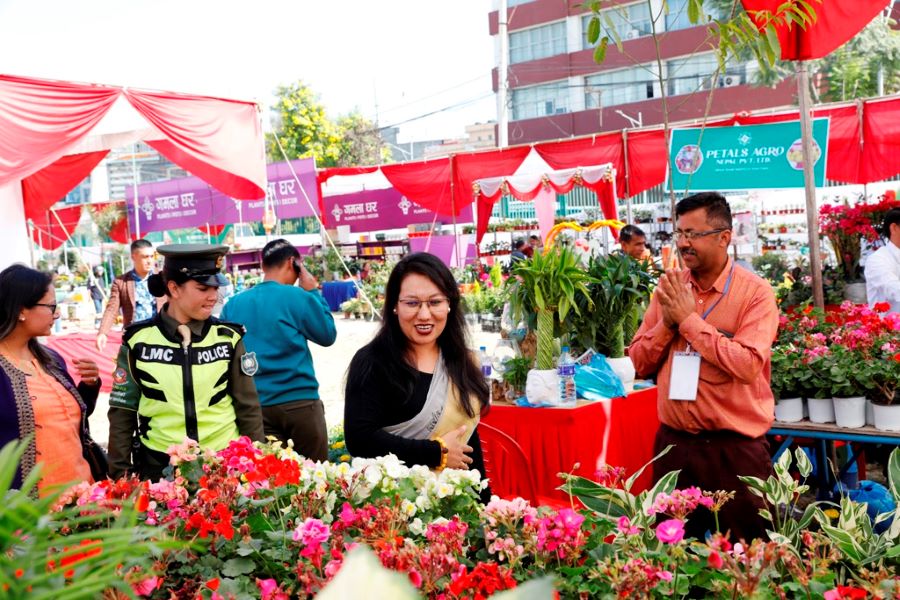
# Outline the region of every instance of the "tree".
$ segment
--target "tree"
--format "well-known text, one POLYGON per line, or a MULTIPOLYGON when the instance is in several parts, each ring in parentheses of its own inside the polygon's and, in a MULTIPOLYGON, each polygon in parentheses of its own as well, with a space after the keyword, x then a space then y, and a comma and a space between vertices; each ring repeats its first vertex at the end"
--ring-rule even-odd
MULTIPOLYGON (((284 149, 288 159, 314 157, 317 167, 354 166, 380 164, 389 159, 390 153, 380 136, 376 125, 356 111, 340 117, 335 122, 329 118, 317 95, 302 80, 292 84, 279 86, 276 92, 277 99, 273 107, 276 124, 275 132, 284 149)), ((273 137, 268 140, 267 148, 269 161, 276 162, 285 160, 273 137)))
MULTIPOLYGON (((895 30, 896 22, 886 17, 877 17, 841 47, 822 59, 808 62, 810 72, 822 74, 818 86, 811 84, 811 91, 816 101, 842 101, 857 98, 879 96, 878 71, 883 68, 883 94, 892 94, 900 91, 900 31, 895 30)), ((754 77, 754 84, 762 86, 773 86, 796 73, 796 64, 777 60, 771 65, 764 64, 754 77)), ((732 0, 713 0, 712 5, 716 10, 730 12, 734 9, 736 14, 744 12, 742 6, 732 0)), ((745 50, 738 52, 738 60, 744 61, 752 59, 752 53, 745 50)))
POLYGON ((379 164, 390 161, 391 157, 390 149, 386 145, 380 135, 376 125, 362 115, 357 110, 339 118, 337 125, 341 138, 339 143, 340 153, 338 160, 338 166, 351 166, 379 164))
MULTIPOLYGON (((318 96, 302 80, 291 84, 279 86, 276 91, 276 101, 272 109, 276 122, 275 131, 288 159, 314 157, 318 167, 328 167, 337 166, 341 153, 341 136, 337 125, 327 118, 324 107, 320 102, 318 96)), ((268 159, 276 163, 285 159, 272 137, 267 144, 268 159)))

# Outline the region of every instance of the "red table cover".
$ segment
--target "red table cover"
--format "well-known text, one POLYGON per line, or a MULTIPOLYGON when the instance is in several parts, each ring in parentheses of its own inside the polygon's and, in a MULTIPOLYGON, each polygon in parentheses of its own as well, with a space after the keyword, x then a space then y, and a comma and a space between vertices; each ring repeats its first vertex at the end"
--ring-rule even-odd
MULTIPOLYGON (((604 463, 625 468, 628 476, 652 459, 654 439, 659 425, 656 406, 657 388, 653 387, 606 402, 595 402, 572 408, 529 408, 494 404, 483 422, 499 429, 517 441, 529 459, 534 475, 537 494, 563 500, 568 498, 565 493, 556 489, 562 483, 556 474, 571 471, 577 462, 580 466, 574 473, 592 479, 597 469, 604 463)), ((651 486, 652 475, 650 468, 637 481, 632 492, 637 493, 651 486)))
POLYGON ((62 335, 53 335, 46 339, 46 345, 60 354, 65 360, 69 372, 78 383, 77 371, 72 363, 76 359, 89 359, 95 361, 98 365, 101 381, 101 392, 111 393, 112 385, 112 375, 115 367, 123 332, 117 331, 109 331, 107 343, 102 353, 98 351, 95 345, 96 333, 81 332, 62 335))

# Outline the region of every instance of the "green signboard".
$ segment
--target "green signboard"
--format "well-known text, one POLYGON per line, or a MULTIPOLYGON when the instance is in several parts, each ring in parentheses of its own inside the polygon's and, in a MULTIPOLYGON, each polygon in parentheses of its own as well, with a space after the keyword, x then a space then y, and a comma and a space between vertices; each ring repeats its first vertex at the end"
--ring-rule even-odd
MULTIPOLYGON (((701 135, 701 128, 673 129, 671 138, 668 185, 676 191, 706 191, 796 188, 804 188, 801 131, 799 120, 769 124, 704 128, 701 135)), ((824 186, 829 121, 826 117, 813 120, 814 181, 817 187, 824 186)))

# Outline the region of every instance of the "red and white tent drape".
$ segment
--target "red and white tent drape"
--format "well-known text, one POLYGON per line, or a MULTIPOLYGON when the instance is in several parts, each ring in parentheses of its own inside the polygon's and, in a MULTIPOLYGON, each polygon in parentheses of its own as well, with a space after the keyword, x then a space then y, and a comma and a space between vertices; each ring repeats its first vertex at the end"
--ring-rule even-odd
POLYGON ((599 206, 605 218, 610 219, 618 218, 616 203, 616 172, 612 164, 597 165, 560 169, 546 169, 499 177, 493 177, 476 180, 473 185, 473 190, 477 204, 478 213, 476 241, 480 242, 487 230, 488 223, 495 203, 502 195, 509 194, 521 201, 533 201, 542 237, 546 237, 554 223, 556 194, 567 194, 577 185, 592 190, 597 196, 599 206))

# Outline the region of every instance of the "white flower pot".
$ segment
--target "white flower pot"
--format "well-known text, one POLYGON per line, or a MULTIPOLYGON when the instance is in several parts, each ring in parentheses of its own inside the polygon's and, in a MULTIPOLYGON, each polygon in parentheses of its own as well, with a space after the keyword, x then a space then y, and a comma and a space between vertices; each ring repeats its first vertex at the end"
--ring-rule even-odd
POLYGON ((873 403, 872 403, 871 399, 866 399, 866 420, 865 422, 866 426, 874 426, 875 422, 874 415, 873 403))
POLYGON ((835 419, 838 426, 848 428, 857 428, 865 426, 865 411, 866 399, 862 395, 857 397, 841 398, 835 397, 833 400, 835 419))
POLYGON ((900 431, 900 405, 885 405, 873 404, 874 418, 874 425, 876 429, 883 431, 900 431))
POLYGON ((624 387, 626 394, 633 392, 636 372, 632 361, 629 356, 618 358, 606 358, 606 360, 615 374, 619 377, 624 387))
POLYGON ((811 398, 807 401, 810 422, 819 423, 831 423, 835 421, 834 404, 832 398, 811 398))
POLYGON ((804 409, 803 398, 790 398, 778 400, 775 405, 775 417, 776 421, 788 423, 797 422, 802 420, 804 416, 804 409))
POLYGON ((533 369, 528 372, 525 390, 526 398, 529 403, 535 405, 545 404, 555 406, 559 404, 559 381, 556 369, 543 370, 533 369))

